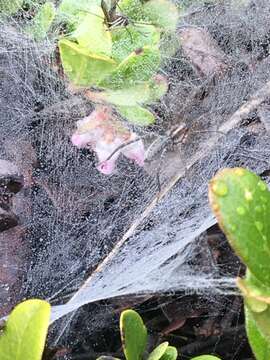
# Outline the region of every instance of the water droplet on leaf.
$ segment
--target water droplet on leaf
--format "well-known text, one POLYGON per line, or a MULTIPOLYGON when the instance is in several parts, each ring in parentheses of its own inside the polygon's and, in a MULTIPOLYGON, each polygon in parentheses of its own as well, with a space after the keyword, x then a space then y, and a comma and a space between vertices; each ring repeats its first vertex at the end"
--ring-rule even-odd
POLYGON ((235 232, 237 228, 238 227, 234 224, 229 224, 228 227, 229 225, 229 229, 231 232, 235 232))
POLYGON ((228 188, 225 182, 221 181, 216 181, 213 185, 212 189, 214 193, 218 196, 226 196, 228 193, 228 188))
POLYGON ((244 215, 246 212, 245 208, 241 206, 239 206, 239 208, 238 206, 236 210, 239 215, 244 215))
POLYGON ((252 192, 247 189, 245 189, 245 194, 244 195, 246 200, 248 201, 252 201, 253 197, 252 192))
POLYGON ((258 230, 258 231, 262 231, 264 226, 263 227, 263 223, 259 221, 255 221, 255 225, 258 230))

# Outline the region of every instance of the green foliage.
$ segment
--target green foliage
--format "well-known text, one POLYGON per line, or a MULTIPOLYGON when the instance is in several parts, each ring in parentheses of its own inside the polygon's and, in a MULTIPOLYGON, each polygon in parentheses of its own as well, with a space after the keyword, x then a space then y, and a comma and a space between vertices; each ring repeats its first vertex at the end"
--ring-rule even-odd
POLYGON ((147 341, 147 330, 141 318, 138 313, 132 310, 126 310, 121 313, 120 322, 120 330, 123 349, 125 356, 127 360, 140 360, 145 350, 146 345, 147 341))
POLYGON ((147 359, 148 360, 158 360, 162 358, 162 357, 165 353, 168 347, 169 343, 167 342, 163 342, 154 349, 149 355, 147 359))
POLYGON ((151 112, 145 108, 140 106, 117 106, 116 108, 119 113, 131 123, 137 125, 142 126, 146 126, 151 124, 155 122, 155 118, 152 112, 151 112))
MULTIPOLYGON (((147 337, 147 330, 140 315, 134 310, 129 309, 121 312, 120 323, 120 330, 123 350, 125 355, 126 360, 140 360, 144 359, 151 360, 176 360, 178 355, 177 349, 173 346, 169 346, 169 342, 164 342, 157 346, 148 356, 146 355, 147 337)), ((204 355, 191 359, 194 360, 221 360, 214 356, 210 355, 204 355)), ((96 360, 119 360, 115 358, 110 356, 109 356, 101 356, 96 360)))
POLYGON ((156 101, 163 96, 166 92, 168 87, 167 82, 164 78, 160 77, 155 77, 146 82, 140 82, 140 83, 130 87, 117 90, 106 89, 105 91, 89 93, 93 97, 93 101, 102 102, 106 102, 110 103, 114 105, 125 106, 129 103, 129 106, 135 106, 139 104, 148 104, 152 103, 156 101))
POLYGON ((146 20, 144 17, 143 2, 140 0, 120 0, 119 2, 119 6, 121 9, 121 10, 125 15, 126 16, 137 22, 146 20))
POLYGON ((210 201, 215 214, 222 229, 226 235, 231 245, 235 251, 256 278, 265 285, 270 286, 270 263, 269 259, 270 251, 270 193, 267 189, 267 185, 255 174, 245 169, 237 168, 235 169, 226 169, 218 173, 210 183, 210 201))
POLYGON ((81 19, 85 16, 90 12, 93 5, 100 5, 100 0, 62 0, 58 9, 57 13, 59 21, 63 21, 64 22, 71 27, 79 24, 81 19))
POLYGON ((165 31, 175 31, 179 15, 178 10, 174 4, 166 0, 151 0, 144 2, 137 0, 121 0, 119 4, 122 11, 126 15, 135 21, 149 23, 165 31))
POLYGON ((178 12, 175 5, 165 0, 150 0, 145 3, 143 8, 144 16, 145 21, 148 21, 157 26, 160 27, 166 31, 174 32, 178 21, 178 12))
POLYGON ((38 300, 28 300, 16 306, 10 315, 5 325, 3 333, 0 337, 0 356, 1 360, 40 360, 42 356, 48 328, 50 315, 50 306, 46 301, 38 300))
POLYGON ((117 67, 109 76, 99 83, 99 86, 103 88, 118 89, 125 87, 133 86, 140 82, 150 80, 151 77, 158 71, 160 63, 160 54, 157 48, 153 48, 146 46, 136 51, 132 52, 127 58, 120 63, 117 67))
POLYGON ((0 3, 0 15, 10 15, 14 14, 21 9, 22 6, 24 1, 22 0, 1 0, 0 3))
POLYGON ((255 174, 247 170, 240 168, 233 169, 225 169, 219 172, 211 181, 209 187, 209 196, 212 209, 218 220, 220 226, 226 235, 232 247, 238 255, 247 266, 247 271, 245 279, 238 279, 238 285, 245 299, 246 328, 251 346, 258 360, 264 360, 269 359, 270 353, 270 266, 269 258, 270 252, 270 193, 265 183, 255 174))
POLYGON ((167 90, 167 82, 152 82, 161 65, 162 58, 167 51, 171 54, 176 44, 173 39, 179 14, 177 8, 168 0, 152 0, 145 2, 138 0, 121 0, 116 8, 112 19, 107 19, 110 12, 110 2, 105 0, 108 9, 104 12, 99 0, 88 1, 84 0, 62 0, 58 10, 58 19, 64 21, 70 32, 66 37, 59 40, 59 47, 62 64, 66 75, 73 84, 86 87, 93 86, 103 92, 98 92, 92 99, 100 100, 116 106, 119 113, 132 123, 144 126, 154 123, 154 116, 150 111, 140 105, 149 104, 160 99, 167 90), (121 25, 121 21, 114 27, 113 20, 125 20, 126 25, 121 25), (166 47, 167 42, 172 44, 166 47))
POLYGON ((257 360, 268 360, 270 357, 270 344, 261 332, 259 327, 256 323, 255 319, 254 319, 252 311, 246 306, 245 309, 245 315, 246 329, 250 344, 253 350, 256 355, 257 360))
POLYGON ((46 36, 49 29, 55 17, 56 13, 55 7, 53 3, 51 2, 47 2, 43 5, 42 5, 38 12, 32 21, 32 23, 24 30, 27 32, 32 35, 33 38, 38 41, 43 40, 46 36))
POLYGON ((127 27, 119 27, 113 28, 110 32, 112 35, 113 42, 112 57, 118 62, 125 60, 135 49, 139 49, 146 46, 153 47, 158 47, 160 39, 160 32, 157 28, 150 24, 142 24, 138 23, 136 26, 132 25, 128 25, 127 27))
MULTIPOLYGON (((93 87, 98 90, 105 90, 98 97, 111 104, 117 106, 118 112, 130 122, 142 126, 152 125, 155 119, 153 114, 147 109, 142 106, 159 100, 167 90, 167 83, 165 82, 153 87, 151 83, 153 77, 157 74, 163 60, 174 53, 179 44, 176 40, 175 32, 179 14, 177 7, 169 0, 150 0, 145 2, 141 0, 120 0, 113 14, 110 11, 111 1, 105 0, 108 12, 101 5, 101 0, 62 0, 56 10, 53 3, 49 1, 42 5, 35 6, 38 10, 30 24, 24 29, 37 41, 41 41, 46 37, 53 22, 64 25, 66 35, 60 38, 58 44, 62 64, 65 74, 73 85, 87 87, 93 87), (113 21, 122 19, 125 23, 124 25, 120 22, 115 25, 113 21), (118 95, 112 91, 119 91, 118 95)), ((17 0, 10 2, 8 1, 0 4, 0 12, 10 15, 15 13, 23 6, 23 0, 17 0)), ((27 0, 28 4, 34 5, 33 1, 27 0)))
MULTIPOLYGON (((1 360, 41 360, 45 344, 49 323, 51 308, 48 302, 42 300, 32 299, 23 302, 16 306, 9 316, 0 336, 0 356, 1 360)), ((135 311, 129 309, 121 312, 120 323, 120 330, 123 350, 127 360, 143 360, 146 351, 147 339, 147 330, 140 315, 135 311)), ((147 360, 176 360, 178 355, 176 347, 170 346, 168 342, 164 342, 159 345, 148 355, 147 360)), ((215 356, 205 355, 192 359, 195 360, 220 360, 215 356)), ((120 359, 110 356, 101 356, 96 360, 118 360, 120 359)), ((265 357, 258 360, 266 359, 265 357)))
POLYGON ((104 55, 99 55, 92 53, 87 49, 81 47, 74 42, 67 39, 63 39, 59 41, 59 48, 65 73, 68 75, 71 80, 75 85, 86 86, 96 85, 95 84, 100 81, 113 71, 116 66, 115 62, 110 58, 104 55))
POLYGON ((154 349, 149 355, 147 359, 148 360, 176 360, 178 355, 177 350, 175 347, 169 346, 169 343, 167 342, 163 342, 154 349))
MULTIPOLYGON (((120 329, 123 349, 126 359, 127 360, 142 360, 145 352, 146 347, 147 343, 147 330, 139 314, 134 311, 129 309, 122 312, 120 319, 120 329)), ((148 355, 147 360, 177 360, 177 351, 175 347, 169 346, 169 342, 164 342, 159 345, 148 355)))
POLYGON ((95 54, 100 55, 111 56, 112 48, 112 42, 111 33, 105 29, 104 24, 104 15, 101 8, 97 6, 93 6, 91 9, 91 13, 87 13, 72 35, 72 37, 76 39, 79 46, 82 48, 86 49, 95 54))
POLYGON ((162 355, 161 360, 176 360, 178 355, 177 350, 176 348, 172 346, 168 346, 164 354, 162 355))

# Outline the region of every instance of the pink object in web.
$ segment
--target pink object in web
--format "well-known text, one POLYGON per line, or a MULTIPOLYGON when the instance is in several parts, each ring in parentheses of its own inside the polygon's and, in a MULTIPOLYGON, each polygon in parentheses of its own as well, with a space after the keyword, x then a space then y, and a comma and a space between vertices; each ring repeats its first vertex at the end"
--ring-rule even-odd
POLYGON ((143 142, 136 134, 132 132, 116 119, 112 116, 110 107, 102 106, 93 111, 89 116, 81 120, 77 121, 77 128, 71 138, 73 145, 79 148, 91 148, 97 155, 99 162, 97 168, 102 174, 109 175, 113 173, 116 167, 116 161, 120 154, 121 154, 137 163, 140 167, 144 165, 145 152, 143 142))

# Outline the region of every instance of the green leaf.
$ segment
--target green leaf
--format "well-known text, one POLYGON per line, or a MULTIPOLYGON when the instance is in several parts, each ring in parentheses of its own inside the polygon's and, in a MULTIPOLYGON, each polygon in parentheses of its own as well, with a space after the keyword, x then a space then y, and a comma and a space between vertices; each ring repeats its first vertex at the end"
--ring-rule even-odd
POLYGON ((78 25, 83 17, 88 13, 91 12, 91 7, 94 5, 100 6, 100 0, 62 0, 62 1, 58 9, 58 16, 61 21, 65 21, 71 24, 73 24, 78 25))
POLYGON ((126 88, 134 85, 140 82, 149 80, 153 75, 157 73, 160 65, 160 54, 157 48, 144 47, 132 53, 123 61, 119 65, 111 75, 99 83, 99 87, 107 87, 113 89, 126 88))
POLYGON ((256 310, 256 304, 257 302, 264 303, 264 305, 260 304, 257 304, 260 309, 267 304, 270 304, 270 288, 266 286, 262 283, 247 269, 246 271, 246 275, 245 279, 238 278, 237 280, 237 284, 246 300, 253 303, 254 306, 250 305, 253 311, 259 311, 261 310, 256 310))
POLYGON ((266 310, 259 312, 252 311, 247 301, 245 301, 245 305, 248 309, 249 313, 256 325, 257 329, 264 338, 266 340, 270 343, 270 310, 269 305, 266 309, 266 310))
POLYGON ((120 0, 119 3, 119 8, 121 9, 121 13, 134 21, 140 21, 144 20, 144 17, 143 4, 141 0, 120 0))
POLYGON ((209 194, 211 206, 220 226, 226 235, 232 247, 249 269, 252 274, 266 286, 270 286, 270 220, 270 193, 265 183, 255 174, 247 170, 240 168, 221 170, 211 181, 209 187, 209 194))
POLYGON ((106 28, 104 24, 104 15, 101 7, 93 6, 91 9, 91 13, 87 13, 75 31, 72 35, 77 41, 79 45, 87 49, 91 52, 97 54, 101 54, 111 56, 112 44, 111 34, 106 28))
POLYGON ((176 348, 172 346, 168 346, 165 352, 161 358, 160 360, 176 360, 178 355, 177 349, 176 348))
POLYGON ((54 4, 51 2, 47 2, 43 5, 42 5, 40 9, 32 21, 31 25, 26 28, 25 31, 32 35, 35 40, 39 41, 45 38, 50 27, 55 17, 56 12, 54 4))
POLYGON ((3 335, 0 336, 0 356, 1 360, 40 360, 42 356, 49 324, 50 312, 50 305, 45 301, 33 299, 35 300, 29 300, 17 305, 8 318, 7 322, 4 329, 3 335))
POLYGON ((246 298, 245 300, 247 305, 253 312, 257 313, 264 312, 267 308, 268 307, 267 303, 257 300, 253 298, 246 298))
POLYGON ((192 360, 219 360, 221 359, 217 357, 212 355, 201 355, 203 356, 199 356, 191 359, 192 360))
MULTIPOLYGON (((245 308, 245 318, 247 335, 249 340, 249 343, 255 355, 257 360, 269 360, 270 356, 270 344, 268 339, 264 336, 263 332, 261 332, 260 328, 256 322, 254 318, 254 314, 246 305, 245 308)), ((269 316, 269 313, 266 315, 269 316)))
POLYGON ((168 347, 169 343, 168 342, 164 342, 159 345, 150 353, 148 358, 146 359, 149 360, 159 360, 163 356, 165 352, 168 347))
POLYGON ((177 23, 179 16, 179 12, 177 7, 171 1, 167 0, 151 0, 143 2, 139 0, 121 0, 119 4, 121 9, 124 15, 137 22, 146 22, 153 25, 158 27, 166 31, 175 31, 177 23))
POLYGON ((158 100, 166 93, 168 88, 168 84, 165 78, 161 75, 157 75, 149 81, 140 83, 131 87, 117 90, 107 90, 99 92, 88 92, 88 96, 92 101, 97 102, 107 102, 115 105, 124 106, 135 106, 139 104, 150 104, 158 100))
POLYGON ((246 302, 252 311, 257 312, 261 312, 265 310, 270 302, 270 289, 263 284, 254 276, 250 272, 248 268, 246 272, 246 279, 238 278, 237 280, 237 284, 241 291, 244 297, 246 302))
POLYGON ((143 353, 144 353, 147 341, 147 330, 141 318, 138 313, 132 310, 126 310, 121 313, 120 322, 120 328, 122 344, 124 353, 127 360, 141 360, 143 353))
POLYGON ((92 53, 86 49, 81 47, 73 42, 66 39, 61 39, 59 43, 60 54, 63 67, 66 74, 69 78, 75 85, 88 86, 95 85, 99 81, 107 76, 113 71, 117 64, 111 59, 103 55, 99 55, 92 53))
POLYGON ((155 118, 153 114, 148 110, 145 108, 138 106, 117 106, 116 108, 120 114, 130 122, 130 123, 141 126, 147 126, 152 124, 155 122, 155 118))
POLYGON ((10 15, 14 14, 21 9, 21 8, 23 4, 23 0, 1 0, 0 3, 0 15, 10 15))
POLYGON ((144 17, 144 21, 148 21, 154 25, 162 28, 167 31, 175 31, 177 24, 179 16, 178 10, 176 6, 170 1, 166 0, 150 0, 145 2, 143 7, 144 17))
POLYGON ((147 102, 149 98, 150 92, 149 86, 149 82, 144 82, 129 88, 125 88, 117 90, 110 90, 110 89, 100 92, 95 93, 95 92, 91 93, 94 95, 90 99, 95 102, 107 102, 115 105, 124 106, 133 106, 147 102))
POLYGON ((110 32, 112 33, 113 45, 112 52, 112 56, 117 62, 121 62, 131 54, 134 51, 145 46, 153 47, 158 45, 160 38, 160 33, 157 28, 151 25, 144 24, 140 24, 132 25, 132 24, 125 27, 121 27, 111 28, 110 32))
POLYGON ((168 90, 168 82, 166 78, 164 76, 160 75, 156 75, 151 79, 149 83, 150 93, 148 98, 145 103, 150 104, 158 100, 163 96, 165 95, 168 90))

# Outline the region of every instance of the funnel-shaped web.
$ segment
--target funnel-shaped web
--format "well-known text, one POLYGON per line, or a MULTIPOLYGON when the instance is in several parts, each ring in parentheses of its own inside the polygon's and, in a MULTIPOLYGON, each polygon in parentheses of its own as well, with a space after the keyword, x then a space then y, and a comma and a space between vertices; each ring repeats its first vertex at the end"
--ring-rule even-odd
MULTIPOLYGON (((228 1, 225 5, 215 1, 205 5, 200 1, 190 1, 185 6, 179 22, 179 33, 182 38, 193 36, 192 50, 185 42, 172 58, 165 59, 159 72, 168 77, 170 85, 169 91, 152 109, 156 114, 156 124, 148 128, 126 125, 142 139, 146 149, 155 142, 156 148, 142 168, 120 155, 118 160, 117 171, 108 177, 97 170, 97 159, 91 150, 75 148, 70 140, 78 122, 93 112, 93 104, 82 96, 71 94, 58 66, 59 60, 53 51, 55 40, 50 38, 36 44, 21 31, 21 18, 16 18, 8 23, 0 19, 0 158, 13 161, 20 169, 26 179, 24 190, 17 196, 18 210, 23 250, 20 261, 12 260, 10 252, 0 244, 1 250, 6 254, 5 266, 10 272, 12 289, 15 301, 25 297, 39 297, 49 299, 54 305, 52 309, 52 322, 88 303, 113 297, 186 291, 202 294, 236 293, 235 272, 228 273, 209 256, 209 262, 197 266, 194 260, 206 256, 201 240, 207 230, 215 224, 208 205, 207 186, 209 179, 221 168, 227 166, 246 166, 260 174, 269 168, 270 141, 268 136, 256 115, 269 96, 269 73, 268 38, 270 22, 266 15, 270 10, 269 1, 228 1), (187 126, 186 136, 179 143, 168 135, 183 124, 187 126), (196 32, 190 33, 190 29, 200 29, 200 48, 196 50, 196 32), (208 55, 213 61, 204 63, 208 55), (215 70, 211 72, 210 62, 215 70)), ((0 301, 5 304, 10 293, 6 291, 0 301)))

